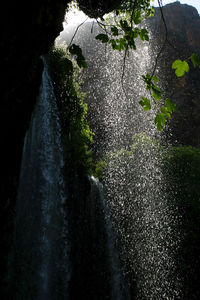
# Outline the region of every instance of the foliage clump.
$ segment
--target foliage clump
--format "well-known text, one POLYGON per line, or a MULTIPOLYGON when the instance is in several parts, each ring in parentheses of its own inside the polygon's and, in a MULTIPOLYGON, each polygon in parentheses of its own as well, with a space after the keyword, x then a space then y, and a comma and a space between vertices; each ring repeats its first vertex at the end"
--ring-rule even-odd
POLYGON ((53 79, 56 96, 62 124, 66 136, 68 137, 71 157, 71 161, 75 167, 89 173, 92 166, 92 153, 89 147, 93 141, 93 136, 86 118, 87 112, 87 105, 84 101, 84 94, 80 92, 78 78, 80 70, 75 61, 70 58, 70 54, 64 46, 54 46, 49 53, 49 60, 52 79, 53 79))

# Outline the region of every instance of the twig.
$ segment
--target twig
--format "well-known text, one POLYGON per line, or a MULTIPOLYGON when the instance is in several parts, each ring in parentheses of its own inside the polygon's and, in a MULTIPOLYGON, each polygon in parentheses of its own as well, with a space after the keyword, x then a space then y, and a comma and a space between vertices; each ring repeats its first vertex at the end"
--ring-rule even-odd
POLYGON ((158 61, 160 57, 161 53, 162 53, 165 46, 168 41, 168 31, 165 19, 163 12, 162 5, 162 0, 156 0, 158 1, 159 9, 160 7, 161 18, 163 22, 165 30, 165 39, 159 52, 156 57, 155 64, 153 71, 151 75, 151 79, 154 75, 158 64, 158 61))
MULTIPOLYGON (((126 97, 127 98, 128 98, 126 94, 123 82, 125 73, 126 61, 129 45, 129 40, 125 50, 123 61, 123 65, 122 74, 121 78, 122 88, 126 97)), ((134 13, 137 5, 137 1, 139 0, 135 0, 133 6, 131 13, 130 21, 131 25, 131 29, 133 26, 133 19, 134 13)), ((131 7, 131 4, 130 5, 131 7)))
POLYGON ((68 49, 71 45, 80 27, 87 21, 89 17, 87 17, 82 23, 78 25, 72 38, 68 47, 68 49))
POLYGON ((96 21, 99 26, 102 30, 106 32, 107 36, 108 34, 108 32, 106 28, 107 25, 106 25, 102 23, 96 19, 96 21))

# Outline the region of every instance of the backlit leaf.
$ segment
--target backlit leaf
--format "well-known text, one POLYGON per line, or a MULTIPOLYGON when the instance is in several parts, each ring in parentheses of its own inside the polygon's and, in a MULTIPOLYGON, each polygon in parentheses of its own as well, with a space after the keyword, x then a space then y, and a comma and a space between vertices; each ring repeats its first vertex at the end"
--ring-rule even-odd
POLYGON ((136 25, 138 25, 141 21, 141 11, 136 11, 133 17, 133 20, 136 25))
POLYGON ((142 106, 145 111, 147 111, 151 109, 151 107, 150 100, 144 97, 142 97, 142 101, 141 99, 138 103, 142 106))
POLYGON ((170 113, 175 112, 176 112, 177 109, 176 104, 173 103, 171 99, 167 98, 166 97, 165 104, 165 105, 170 113))
POLYGON ((154 122, 156 125, 158 130, 161 131, 162 131, 163 127, 166 125, 166 121, 165 117, 163 113, 159 113, 161 114, 157 114, 154 120, 154 122))
POLYGON ((179 60, 175 60, 177 61, 174 61, 172 65, 172 69, 175 69, 176 70, 175 73, 177 77, 182 77, 185 73, 186 72, 190 71, 189 70, 189 66, 187 62, 185 61, 179 60))
POLYGON ((153 75, 152 79, 156 84, 158 81, 158 77, 154 76, 153 75))
POLYGON ((152 87, 152 95, 155 100, 158 101, 161 99, 161 91, 160 90, 157 86, 153 85, 152 85, 151 89, 152 87))

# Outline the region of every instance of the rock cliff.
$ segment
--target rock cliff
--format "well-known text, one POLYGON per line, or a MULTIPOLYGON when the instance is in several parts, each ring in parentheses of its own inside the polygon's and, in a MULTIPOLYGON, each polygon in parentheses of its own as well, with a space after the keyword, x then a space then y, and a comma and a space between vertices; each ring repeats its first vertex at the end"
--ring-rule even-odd
POLYGON ((166 33, 161 17, 160 10, 156 9, 154 18, 149 19, 147 23, 151 26, 152 34, 152 40, 151 42, 155 51, 152 57, 154 60, 167 35, 167 42, 158 62, 158 74, 163 83, 162 87, 164 90, 166 97, 171 97, 177 105, 178 110, 174 115, 170 124, 170 130, 164 132, 168 133, 172 143, 184 144, 185 145, 200 146, 200 139, 199 135, 200 125, 200 95, 200 69, 194 69, 190 62, 190 71, 183 78, 177 78, 171 68, 173 61, 177 59, 188 60, 192 53, 200 54, 200 17, 196 9, 192 6, 180 4, 180 2, 176 2, 166 5, 163 9, 163 14, 166 21, 167 29, 166 33))

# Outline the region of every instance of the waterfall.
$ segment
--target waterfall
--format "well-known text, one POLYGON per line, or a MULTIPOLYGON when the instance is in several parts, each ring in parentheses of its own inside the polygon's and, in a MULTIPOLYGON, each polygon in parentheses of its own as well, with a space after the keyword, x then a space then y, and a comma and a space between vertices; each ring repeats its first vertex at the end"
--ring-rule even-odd
POLYGON ((14 244, 12 258, 14 267, 12 273, 15 300, 72 300, 86 299, 91 300, 164 300, 187 299, 187 288, 184 287, 183 272, 193 265, 187 262, 188 232, 190 221, 179 230, 184 216, 187 223, 187 195, 191 196, 188 182, 182 186, 180 182, 179 164, 175 176, 167 155, 170 149, 165 133, 159 134, 153 121, 159 106, 152 103, 153 110, 146 112, 137 104, 141 97, 149 97, 140 75, 151 73, 152 55, 156 50, 151 43, 136 41, 138 51, 128 54, 125 61, 122 53, 115 52, 96 41, 95 37, 99 32, 97 24, 89 22, 81 27, 72 41, 80 45, 89 64, 89 68, 83 75, 82 89, 87 92, 88 116, 92 129, 95 133, 94 157, 104 161, 106 167, 100 184, 99 179, 85 175, 79 170, 68 168, 67 146, 63 142, 62 132, 52 83, 45 58, 41 90, 28 132, 25 137, 18 197, 16 208, 16 218, 14 244), (181 251, 186 251, 186 259, 181 251), (122 77, 123 66, 126 71, 122 77), (185 202, 182 208, 182 198, 185 202))
MULTIPOLYGON (((162 159, 163 155, 162 151, 152 139, 157 139, 167 144, 167 138, 158 132, 153 121, 157 109, 155 105, 150 112, 144 112, 138 103, 142 96, 149 97, 141 78, 142 74, 151 73, 152 57, 156 50, 151 43, 137 41, 137 51, 130 53, 125 62, 125 73, 122 86, 123 53, 116 52, 94 40, 99 31, 98 25, 88 22, 80 28, 73 42, 80 45, 89 64, 89 68, 83 76, 83 91, 87 92, 87 101, 89 109, 89 119, 92 129, 96 133, 94 150, 97 157, 101 159, 107 157, 107 169, 103 179, 105 188, 105 196, 106 206, 104 207, 105 217, 110 215, 110 220, 107 224, 107 234, 109 235, 110 222, 114 228, 121 259, 131 287, 131 299, 145 300, 164 299, 182 299, 182 277, 178 272, 177 257, 181 241, 179 229, 180 217, 175 201, 176 186, 170 187, 165 168, 165 164, 162 159), (132 149, 133 135, 144 133, 148 136, 146 141, 141 135, 138 143, 132 149)), ((119 294, 115 288, 117 273, 113 272, 114 292, 119 294)), ((108 244, 108 248, 112 252, 112 244, 108 244)), ((65 38, 65 31, 60 38, 65 38)), ((116 260, 111 265, 116 266, 116 260)))
POLYGON ((175 201, 175 185, 173 186, 174 190, 169 191, 168 180, 165 175, 165 166, 162 155, 162 151, 150 140, 139 140, 134 149, 130 153, 123 151, 114 154, 112 158, 108 163, 108 167, 105 176, 104 182, 107 192, 107 200, 109 204, 113 222, 117 232, 121 249, 121 255, 127 271, 130 275, 132 286, 135 291, 135 295, 134 299, 147 299, 151 300, 156 299, 181 299, 181 278, 177 271, 177 263, 175 258, 180 246, 180 235, 178 231, 179 215, 175 201))
POLYGON ((14 235, 14 277, 16 293, 15 299, 24 300, 32 299, 45 300, 49 300, 68 299, 68 283, 70 279, 70 273, 69 252, 70 246, 68 236, 68 224, 66 210, 66 182, 63 177, 64 155, 60 123, 58 113, 52 82, 48 70, 48 65, 43 57, 44 68, 40 93, 33 115, 29 130, 25 137, 18 196, 16 208, 15 237, 14 235))
MULTIPOLYGON (((116 241, 112 227, 112 223, 111 223, 109 210, 106 202, 104 196, 103 186, 97 178, 96 180, 93 176, 89 178, 91 186, 91 190, 90 195, 91 199, 90 206, 91 214, 91 218, 95 218, 94 209, 94 205, 98 207, 98 211, 102 211, 105 234, 106 238, 105 239, 105 243, 107 263, 108 268, 110 285, 109 289, 110 291, 110 295, 109 299, 116 300, 122 300, 124 299, 129 300, 130 298, 128 286, 124 278, 122 271, 120 267, 119 255, 116 246, 116 241)), ((93 224, 93 228, 95 228, 94 223, 93 224)))
POLYGON ((69 173, 65 171, 67 156, 63 141, 58 111, 53 87, 46 60, 43 57, 44 68, 40 93, 31 121, 30 128, 25 136, 21 167, 20 180, 16 210, 15 232, 12 259, 13 268, 11 277, 16 293, 15 300, 56 300, 79 299, 80 295, 89 299, 130 300, 128 286, 122 273, 108 208, 103 193, 103 186, 96 178, 88 176, 89 188, 88 194, 85 181, 82 187, 75 170, 74 177, 70 191, 67 185, 69 173), (67 199, 67 195, 71 196, 71 200, 67 199), (78 287, 80 283, 80 291, 78 287))

